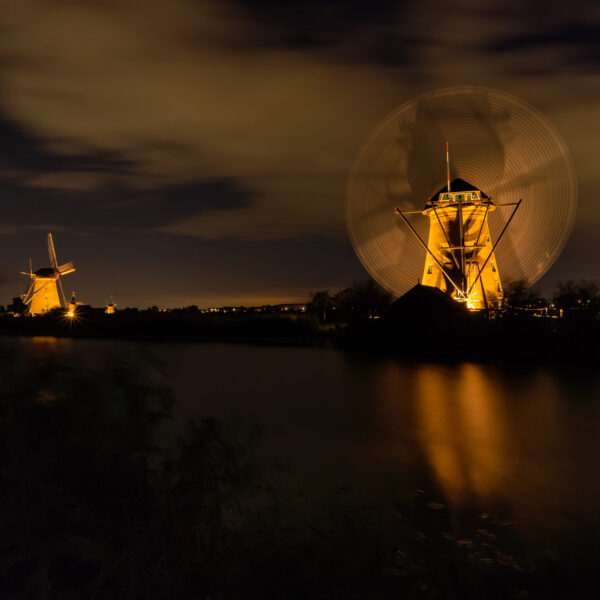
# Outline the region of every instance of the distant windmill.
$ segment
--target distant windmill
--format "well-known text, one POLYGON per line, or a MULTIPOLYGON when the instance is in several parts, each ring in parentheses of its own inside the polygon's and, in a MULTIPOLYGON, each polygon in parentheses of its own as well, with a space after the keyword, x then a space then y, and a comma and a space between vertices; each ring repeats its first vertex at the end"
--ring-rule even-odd
POLYGON ((67 316, 72 317, 74 316, 77 308, 77 302, 75 297, 75 293, 73 290, 71 298, 67 304, 67 316))
POLYGON ((22 274, 27 275, 31 278, 31 283, 26 293, 23 297, 23 302, 29 306, 29 314, 34 315, 42 314, 56 308, 62 308, 68 306, 61 283, 60 277, 75 271, 73 263, 69 262, 59 266, 57 260, 51 232, 47 235, 50 267, 42 268, 33 272, 30 264, 30 271, 22 274))
POLYGON ((112 295, 109 304, 106 304, 105 313, 106 314, 115 314, 115 309, 116 305, 113 300, 112 295))

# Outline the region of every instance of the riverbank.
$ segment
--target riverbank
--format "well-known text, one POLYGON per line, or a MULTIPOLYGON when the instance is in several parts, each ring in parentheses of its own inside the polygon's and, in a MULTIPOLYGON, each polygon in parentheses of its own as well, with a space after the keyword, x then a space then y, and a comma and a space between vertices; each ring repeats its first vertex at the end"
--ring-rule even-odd
POLYGON ((72 319, 60 313, 34 317, 17 317, 7 316, 0 319, 0 335, 116 339, 161 342, 211 342, 256 343, 271 345, 319 345, 327 342, 327 331, 320 327, 317 321, 311 317, 291 315, 216 315, 196 313, 141 311, 123 311, 107 316, 101 309, 78 312, 72 319))
POLYGON ((423 321, 406 317, 400 319, 390 316, 371 322, 352 324, 343 330, 337 342, 341 347, 396 356, 404 359, 415 358, 419 360, 468 360, 476 362, 550 364, 596 364, 600 356, 598 341, 600 334, 600 320, 591 318, 561 319, 525 316, 503 315, 489 320, 483 314, 467 313, 460 318, 450 320, 431 318, 423 321))
POLYGON ((101 311, 90 310, 80 313, 71 319, 62 314, 54 314, 38 317, 19 317, 5 316, 0 319, 0 335, 114 339, 160 342, 218 342, 294 346, 331 346, 372 355, 392 356, 412 360, 469 360, 479 362, 515 362, 588 364, 599 360, 600 320, 592 318, 567 318, 563 319, 508 315, 487 319, 484 315, 465 312, 452 315, 432 315, 427 318, 389 313, 381 318, 360 320, 349 323, 321 323, 311 315, 213 315, 171 312, 125 311, 108 316, 101 311))

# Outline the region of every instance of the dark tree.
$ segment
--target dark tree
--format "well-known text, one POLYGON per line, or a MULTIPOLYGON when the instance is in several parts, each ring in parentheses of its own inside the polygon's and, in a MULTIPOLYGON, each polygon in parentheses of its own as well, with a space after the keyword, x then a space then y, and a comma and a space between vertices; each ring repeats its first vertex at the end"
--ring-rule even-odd
POLYGON ((27 305, 23 301, 21 297, 14 297, 12 303, 7 306, 7 310, 15 314, 21 315, 25 315, 28 309, 27 305))
POLYGON ((527 309, 546 308, 548 304, 547 300, 536 290, 530 288, 524 280, 511 283, 505 291, 505 303, 508 309, 527 309))
POLYGON ((344 321, 358 320, 362 320, 383 315, 391 304, 392 300, 392 296, 372 280, 368 280, 367 282, 354 285, 348 288, 342 290, 335 295, 333 300, 336 308, 336 315, 344 321))
POLYGON ((323 321, 327 321, 334 306, 333 300, 328 290, 324 291, 319 291, 311 293, 311 299, 307 306, 307 312, 316 316, 323 321))
POLYGON ((573 282, 571 279, 566 282, 559 282, 556 292, 553 299, 555 306, 567 315, 576 313, 590 315, 597 315, 600 310, 600 289, 597 283, 593 281, 583 279, 578 282, 573 282))

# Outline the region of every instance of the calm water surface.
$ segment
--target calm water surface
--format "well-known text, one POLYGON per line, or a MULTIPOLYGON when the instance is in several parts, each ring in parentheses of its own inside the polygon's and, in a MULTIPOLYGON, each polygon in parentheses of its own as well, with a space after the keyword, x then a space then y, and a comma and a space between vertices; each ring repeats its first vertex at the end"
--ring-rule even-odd
POLYGON ((598 462, 600 455, 600 374, 595 370, 528 367, 497 367, 466 363, 450 365, 423 363, 406 364, 393 360, 370 360, 330 349, 274 347, 215 344, 165 344, 44 338, 4 340, 19 347, 29 356, 55 354, 97 365, 108 352, 136 365, 172 388, 176 401, 173 427, 180 430, 188 419, 213 416, 230 423, 259 429, 259 460, 293 490, 316 497, 341 489, 350 490, 360 501, 385 508, 396 499, 423 490, 433 499, 447 504, 454 510, 500 511, 531 536, 552 536, 600 526, 600 485, 598 462), (153 369, 152 362, 157 360, 164 365, 162 375, 153 369))

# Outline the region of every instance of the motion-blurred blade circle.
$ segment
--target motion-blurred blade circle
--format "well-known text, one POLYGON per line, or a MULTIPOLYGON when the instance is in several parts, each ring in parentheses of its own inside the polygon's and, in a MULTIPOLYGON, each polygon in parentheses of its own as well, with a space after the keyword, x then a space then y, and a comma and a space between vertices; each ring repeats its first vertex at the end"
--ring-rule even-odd
MULTIPOLYGON (((400 296, 418 282, 422 276, 427 252, 394 213, 394 206, 404 210, 422 210, 428 199, 446 183, 445 141, 449 141, 451 178, 461 178, 491 196, 496 205, 524 200, 495 252, 504 285, 521 280, 533 285, 550 267, 561 253, 571 231, 576 211, 577 185, 573 163, 564 140, 545 116, 521 99, 501 91, 476 87, 459 87, 440 90, 422 95, 402 105, 382 121, 370 135, 359 152, 350 172, 346 193, 346 221, 349 235, 359 258, 372 277, 393 294, 400 296)), ((512 211, 500 208, 489 216, 491 239, 497 239, 512 211)), ((423 239, 427 239, 429 219, 415 214, 410 221, 423 239)))

